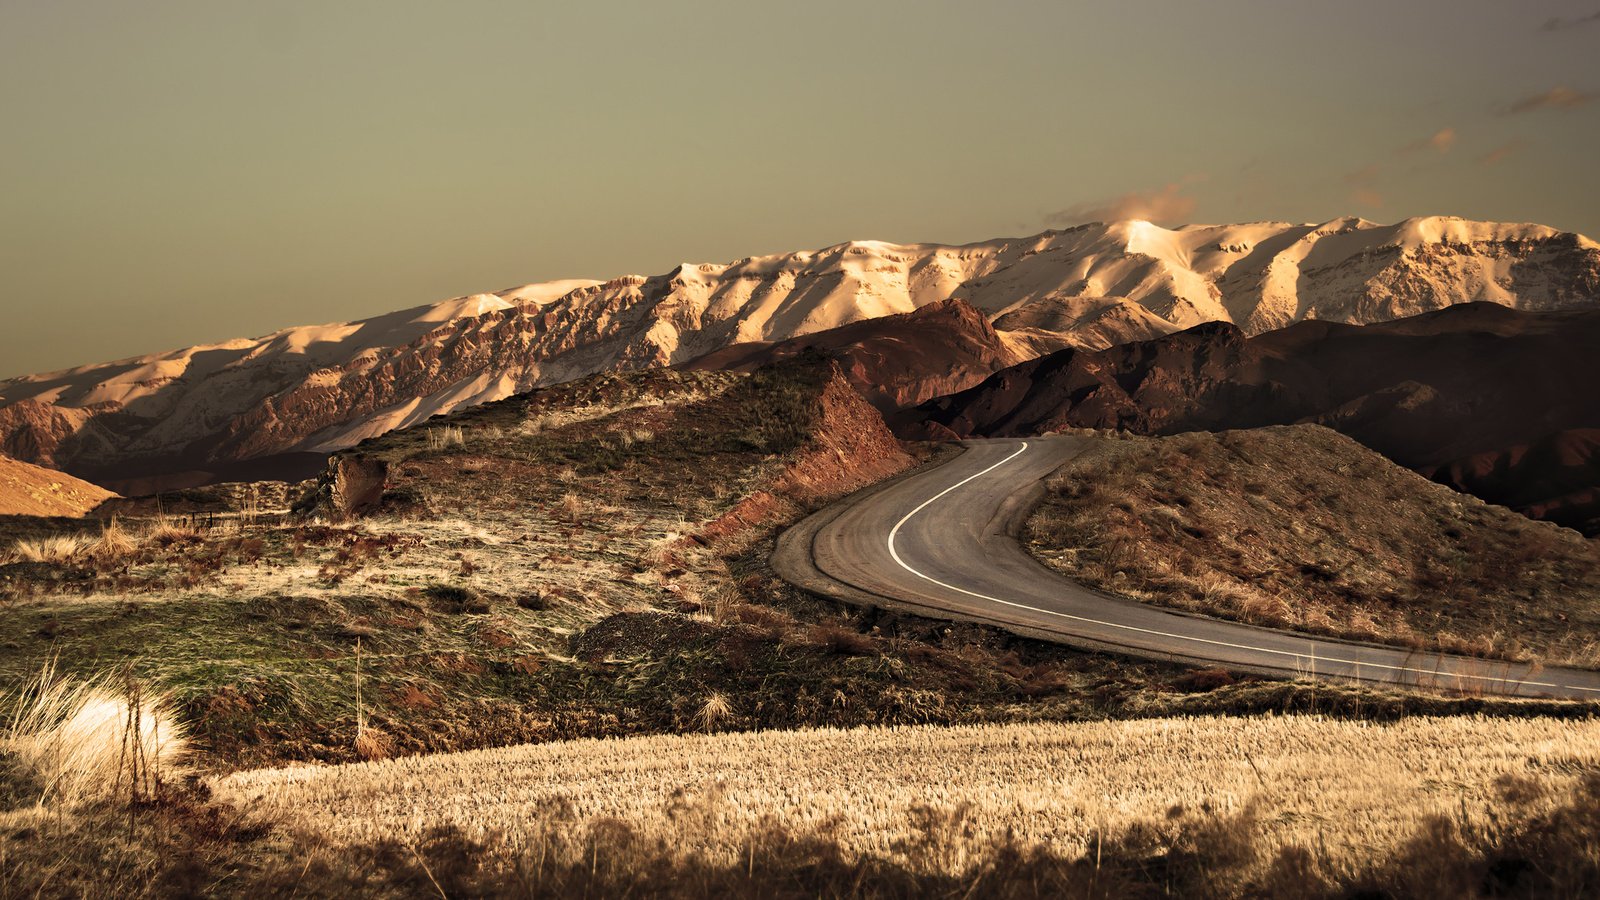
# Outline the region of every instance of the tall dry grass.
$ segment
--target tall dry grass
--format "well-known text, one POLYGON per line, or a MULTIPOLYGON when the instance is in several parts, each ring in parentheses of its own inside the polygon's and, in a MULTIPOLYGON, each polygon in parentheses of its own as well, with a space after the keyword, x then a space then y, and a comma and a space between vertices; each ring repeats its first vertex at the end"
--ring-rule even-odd
POLYGON ((444 426, 439 428, 431 428, 426 431, 429 450, 441 450, 465 445, 465 432, 460 426, 444 426))
POLYGON ((0 701, 12 711, 0 747, 34 786, 38 804, 70 806, 98 800, 137 799, 151 795, 158 784, 178 776, 188 747, 185 730, 175 717, 169 700, 161 691, 149 689, 126 672, 74 678, 60 673, 51 662, 39 674, 0 701))
MULTIPOLYGON (((216 797, 322 842, 355 846, 384 841, 412 842, 443 830, 484 846, 508 864, 529 856, 582 865, 569 839, 597 827, 622 827, 647 845, 661 837, 683 858, 721 867, 745 865, 753 846, 775 833, 821 839, 851 860, 881 860, 919 872, 954 874, 968 861, 991 858, 998 846, 1070 860, 1089 858, 1109 843, 1175 846, 1185 834, 1208 834, 1240 843, 1251 855, 1231 862, 1245 878, 1265 878, 1274 860, 1304 852, 1322 873, 1356 872, 1396 855, 1435 817, 1447 815, 1467 829, 1502 827, 1505 784, 1525 785, 1521 816, 1552 814, 1589 772, 1600 771, 1600 722, 1418 718, 1386 726, 1302 716, 996 726, 891 728, 673 736, 561 743, 392 760, 377 764, 241 772, 213 783, 216 797), (535 812, 559 807, 567 810, 558 820, 535 812)), ((706 721, 720 717, 723 705, 708 697, 706 721)))
POLYGON ((85 533, 66 533, 15 541, 11 549, 11 556, 22 561, 61 564, 88 561, 112 561, 125 558, 150 545, 169 546, 193 541, 200 537, 200 530, 194 525, 161 513, 138 529, 130 529, 120 518, 113 516, 103 525, 99 536, 85 533))
POLYGON ((93 547, 92 552, 97 558, 112 559, 125 557, 137 551, 144 538, 129 531, 117 517, 113 516, 104 526, 100 537, 93 547))
POLYGON ((64 563, 80 557, 95 545, 93 539, 85 535, 75 534, 61 534, 31 539, 20 539, 13 544, 12 554, 21 561, 47 563, 64 563))

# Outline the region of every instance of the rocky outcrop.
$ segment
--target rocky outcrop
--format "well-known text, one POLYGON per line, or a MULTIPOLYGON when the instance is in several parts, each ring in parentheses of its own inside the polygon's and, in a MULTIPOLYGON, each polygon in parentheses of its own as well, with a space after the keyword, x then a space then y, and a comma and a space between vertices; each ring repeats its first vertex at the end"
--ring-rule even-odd
POLYGON ((884 422, 882 415, 859 394, 837 364, 827 362, 812 399, 807 437, 771 481, 702 529, 701 539, 710 541, 730 538, 849 493, 909 468, 914 462, 884 422))
POLYGON ((294 506, 296 512, 334 522, 343 522, 377 509, 382 502, 388 477, 388 462, 363 453, 343 453, 329 458, 327 470, 313 489, 294 506))

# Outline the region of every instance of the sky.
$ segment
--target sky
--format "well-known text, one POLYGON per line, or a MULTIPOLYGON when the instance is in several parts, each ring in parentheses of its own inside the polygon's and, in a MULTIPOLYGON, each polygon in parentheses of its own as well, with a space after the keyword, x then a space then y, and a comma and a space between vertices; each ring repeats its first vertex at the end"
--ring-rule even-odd
POLYGON ((1352 214, 1384 222, 1431 214, 1541 223, 1600 237, 1600 2, 1211 0, 1207 2, 714 2, 455 2, 0 0, 0 315, 0 378, 356 317, 537 281, 666 272, 681 261, 721 261, 863 239, 962 243, 1103 218, 1145 218, 1160 222, 1321 221, 1352 214))

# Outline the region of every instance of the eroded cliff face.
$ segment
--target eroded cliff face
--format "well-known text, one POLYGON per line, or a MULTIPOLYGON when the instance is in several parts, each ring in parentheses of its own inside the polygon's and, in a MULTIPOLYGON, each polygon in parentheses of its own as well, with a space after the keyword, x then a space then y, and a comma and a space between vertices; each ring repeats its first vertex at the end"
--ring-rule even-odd
MULTIPOLYGON (((1386 225, 1345 218, 1321 225, 1273 223, 1164 229, 1141 221, 1103 224, 961 246, 853 242, 819 250, 749 258, 726 264, 683 264, 665 275, 553 283, 465 297, 354 323, 297 328, 266 335, 0 383, 0 447, 16 457, 102 478, 197 470, 303 452, 327 452, 450 411, 586 375, 680 364, 738 344, 775 344, 957 301, 984 321, 952 313, 897 349, 895 330, 855 335, 832 347, 854 382, 885 410, 967 386, 970 380, 1026 358, 1070 347, 1097 350, 1214 321, 1234 322, 1247 336, 1306 319, 1357 323, 1383 321, 1474 300, 1538 310, 1590 305, 1600 293, 1600 246, 1585 238, 1537 226, 1431 218, 1386 225), (928 337, 938 326, 953 329, 952 336, 928 337)), ((1105 389, 1108 417, 1116 392, 1105 389)))
POLYGON ((1600 535, 1600 427, 1562 430, 1532 442, 1493 451, 1481 452, 1443 465, 1423 467, 1422 474, 1456 489, 1513 509, 1532 518, 1552 521, 1591 536, 1600 535))
POLYGON ((880 412, 859 393, 839 365, 830 363, 811 369, 816 375, 805 426, 806 436, 795 451, 787 456, 768 482, 702 530, 705 538, 715 540, 736 539, 766 525, 795 517, 803 511, 909 469, 915 463, 886 424, 880 412))

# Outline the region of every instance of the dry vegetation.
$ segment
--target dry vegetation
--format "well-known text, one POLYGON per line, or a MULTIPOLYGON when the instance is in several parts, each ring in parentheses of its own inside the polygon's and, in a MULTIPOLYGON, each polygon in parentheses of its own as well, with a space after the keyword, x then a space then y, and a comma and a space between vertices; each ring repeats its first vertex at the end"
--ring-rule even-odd
POLYGON ((581 872, 580 884, 651 894, 687 876, 695 894, 713 878, 753 893, 808 893, 795 862, 856 873, 857 883, 892 895, 937 886, 955 894, 1131 896, 1319 896, 1380 887, 1401 896, 1470 896, 1491 891, 1581 893, 1600 872, 1600 851, 1591 841, 1600 801, 1600 723, 1412 718, 1388 727, 1306 717, 1162 719, 1098 724, 832 730, 560 743, 335 767, 242 772, 215 783, 216 796, 285 831, 303 848, 330 847, 318 863, 381 845, 453 847, 437 867, 450 873, 456 893, 555 893, 581 872), (1545 855, 1529 859, 1512 846, 1535 837, 1545 840, 1545 855))
POLYGON ((600 377, 535 393, 363 445, 362 453, 390 467, 381 508, 365 519, 337 525, 243 505, 234 513, 136 514, 62 533, 59 522, 41 522, 39 533, 18 535, 8 556, 0 555, 0 602, 7 606, 2 637, 17 651, 0 659, 0 674, 19 678, 53 655, 70 671, 90 671, 132 660, 141 673, 171 686, 203 749, 220 758, 347 758, 360 732, 367 753, 453 747, 577 734, 671 727, 677 720, 621 723, 595 695, 609 693, 606 668, 573 658, 579 638, 604 619, 658 610, 707 622, 732 615, 738 595, 725 559, 747 540, 818 501, 910 462, 885 433, 885 447, 856 447, 849 407, 826 409, 830 371, 813 367, 755 376, 659 372, 630 377, 600 377), (357 645, 365 648, 361 696, 357 692, 357 645), (811 458, 831 460, 836 472, 807 469, 811 458))
POLYGON ((1443 488, 1393 464, 1332 431, 1312 425, 1105 441, 1061 470, 1027 529, 1032 551, 1074 579, 1113 592, 1227 618, 1327 635, 1479 655, 1600 666, 1600 547, 1577 534, 1443 488))
POLYGON ((148 688, 127 672, 83 678, 62 677, 50 663, 4 699, 12 714, 0 736, 0 769, 4 769, 4 809, 45 805, 61 810, 121 798, 133 799, 154 794, 157 784, 180 775, 188 749, 185 731, 163 693, 148 688))
MULTIPOLYGON (((814 505, 910 462, 863 404, 832 396, 828 372, 802 368, 754 376, 661 372, 601 377, 533 393, 362 445, 360 455, 388 463, 388 483, 377 511, 337 525, 238 500, 214 514, 197 494, 176 514, 129 503, 117 522, 84 524, 68 534, 54 521, 19 539, 67 546, 50 560, 0 562, 2 676, 21 679, 52 656, 73 673, 132 667, 169 686, 204 765, 214 767, 311 759, 328 761, 585 736, 828 725, 1094 718, 1208 711, 1321 710, 1386 717, 1417 709, 1484 708, 1482 704, 1251 680, 1082 654, 971 628, 844 607, 800 594, 775 578, 765 563, 776 529, 814 505)), ((1575 706, 1509 704, 1515 714, 1580 709, 1575 706)))
POLYGON ((63 532, 55 520, 17 539, 66 548, 0 564, 1 677, 21 680, 53 656, 69 673, 133 669, 169 687, 204 767, 263 765, 295 760, 335 761, 589 736, 763 728, 1106 718, 1213 712, 1318 711, 1360 716, 1494 709, 1513 714, 1586 714, 1583 705, 1415 697, 1371 689, 1275 682, 1079 653, 994 632, 839 605, 802 594, 778 580, 765 563, 777 528, 816 504, 910 462, 861 403, 831 395, 827 372, 803 368, 752 376, 663 372, 601 377, 541 391, 363 444, 358 454, 388 464, 387 486, 375 512, 337 525, 234 497, 224 513, 208 512, 197 494, 176 514, 129 503, 121 519, 63 532))
POLYGON ((582 811, 574 833, 601 818, 625 821, 646 840, 691 811, 705 823, 678 835, 684 850, 732 866, 747 852, 751 831, 772 823, 800 833, 826 830, 850 856, 882 856, 904 862, 919 806, 943 813, 963 810, 962 848, 929 863, 956 874, 975 850, 1007 837, 1069 856, 1092 852, 1096 836, 1120 835, 1143 823, 1197 816, 1235 817, 1250 809, 1261 815, 1256 836, 1269 853, 1285 846, 1315 847, 1331 872, 1347 867, 1353 858, 1393 853, 1425 816, 1468 810, 1476 821, 1500 806, 1494 784, 1528 779, 1548 804, 1560 803, 1584 772, 1600 770, 1600 722, 1419 717, 1388 725, 1295 717, 1158 719, 1128 722, 822 730, 564 742, 389 760, 379 764, 248 771, 215 782, 216 797, 258 815, 344 843, 415 839, 444 826, 473 841, 495 840, 511 853, 525 852, 547 836, 546 823, 528 811, 566 806, 582 811))

